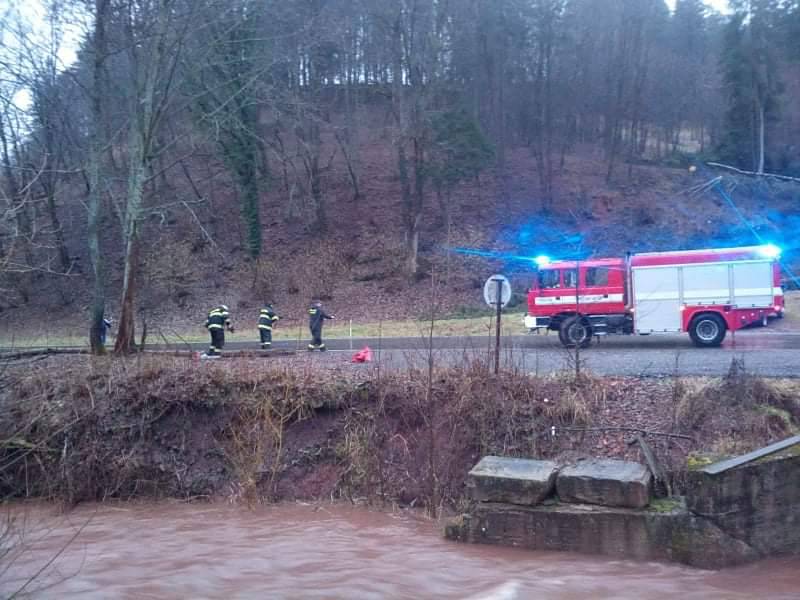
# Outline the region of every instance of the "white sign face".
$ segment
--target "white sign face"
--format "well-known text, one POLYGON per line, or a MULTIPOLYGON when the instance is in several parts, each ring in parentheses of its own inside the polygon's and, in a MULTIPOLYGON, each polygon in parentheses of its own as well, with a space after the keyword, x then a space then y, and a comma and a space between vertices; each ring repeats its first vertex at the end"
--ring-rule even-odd
POLYGON ((500 292, 499 302, 501 307, 505 307, 511 299, 512 289, 509 281, 505 276, 497 274, 490 277, 486 282, 483 290, 485 302, 492 307, 496 307, 498 302, 498 287, 500 292))

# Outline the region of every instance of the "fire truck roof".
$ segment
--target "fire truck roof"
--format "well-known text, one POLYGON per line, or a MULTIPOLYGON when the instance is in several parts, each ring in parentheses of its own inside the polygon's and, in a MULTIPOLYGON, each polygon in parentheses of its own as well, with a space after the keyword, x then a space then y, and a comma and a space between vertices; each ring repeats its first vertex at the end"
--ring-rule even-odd
POLYGON ((679 251, 641 253, 633 254, 631 260, 632 266, 657 266, 679 264, 688 264, 712 262, 725 262, 747 260, 754 260, 777 259, 781 252, 775 245, 766 245, 731 248, 707 249, 679 251))
MULTIPOLYGON (((706 249, 639 253, 631 254, 631 266, 662 266, 680 264, 685 264, 738 261, 743 260, 777 260, 781 254, 780 249, 771 244, 731 248, 706 249)), ((581 261, 570 260, 547 262, 539 265, 538 270, 574 269, 579 263, 581 267, 589 268, 594 267, 621 267, 625 260, 621 258, 589 258, 581 261)))
POLYGON ((624 261, 620 258, 592 258, 578 261, 555 261, 539 267, 539 270, 560 269, 576 268, 579 263, 581 267, 620 267, 624 261))

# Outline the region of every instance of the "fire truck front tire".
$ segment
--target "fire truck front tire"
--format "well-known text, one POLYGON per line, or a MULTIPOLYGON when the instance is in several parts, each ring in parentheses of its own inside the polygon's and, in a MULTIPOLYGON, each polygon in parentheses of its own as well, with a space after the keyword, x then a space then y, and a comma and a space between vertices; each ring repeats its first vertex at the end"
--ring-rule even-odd
POLYGON ((559 331, 559 339, 564 346, 570 348, 578 347, 585 348, 591 345, 592 337, 592 332, 591 327, 587 321, 580 317, 574 316, 566 319, 562 322, 559 331))
POLYGON ((716 314, 710 313, 699 315, 693 319, 689 327, 689 333, 692 340, 696 346, 703 347, 715 347, 720 346, 726 335, 727 326, 723 318, 716 314))

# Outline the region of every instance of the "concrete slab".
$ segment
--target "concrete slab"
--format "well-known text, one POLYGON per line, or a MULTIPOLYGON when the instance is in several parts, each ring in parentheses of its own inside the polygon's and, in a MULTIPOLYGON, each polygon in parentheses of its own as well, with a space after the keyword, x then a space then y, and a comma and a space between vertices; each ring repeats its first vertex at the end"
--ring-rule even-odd
POLYGON ((558 468, 556 462, 537 460, 491 456, 486 456, 470 471, 466 483, 472 499, 479 502, 500 502, 530 506, 538 504, 553 492, 558 468))
POLYGON ((759 554, 744 542, 728 535, 711 521, 691 515, 678 500, 669 505, 641 510, 570 504, 543 505, 527 507, 496 503, 476 505, 473 511, 450 521, 445 528, 445 535, 448 539, 467 542, 502 545, 541 551, 564 551, 606 555, 611 557, 644 560, 671 560, 698 567, 714 569, 746 563, 760 558, 759 554))
POLYGON ((800 434, 786 439, 782 440, 752 452, 736 457, 712 464, 702 469, 703 472, 712 475, 716 475, 763 458, 786 450, 800 444, 800 434))
POLYGON ((643 508, 649 504, 652 490, 652 476, 648 468, 640 463, 626 461, 597 459, 581 461, 576 464, 562 468, 557 477, 556 488, 560 501, 568 503, 585 503, 616 507, 643 508))

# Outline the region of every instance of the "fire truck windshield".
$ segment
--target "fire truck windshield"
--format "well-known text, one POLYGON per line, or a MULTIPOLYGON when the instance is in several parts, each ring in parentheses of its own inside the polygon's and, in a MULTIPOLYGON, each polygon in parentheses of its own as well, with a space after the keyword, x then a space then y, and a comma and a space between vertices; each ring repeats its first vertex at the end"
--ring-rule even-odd
POLYGON ((538 271, 538 285, 539 289, 552 289, 561 287, 560 276, 560 271, 556 269, 549 269, 541 270, 538 271))
POLYGON ((563 273, 564 287, 569 288, 575 288, 577 284, 578 274, 577 269, 570 269, 568 270, 564 270, 563 273))

